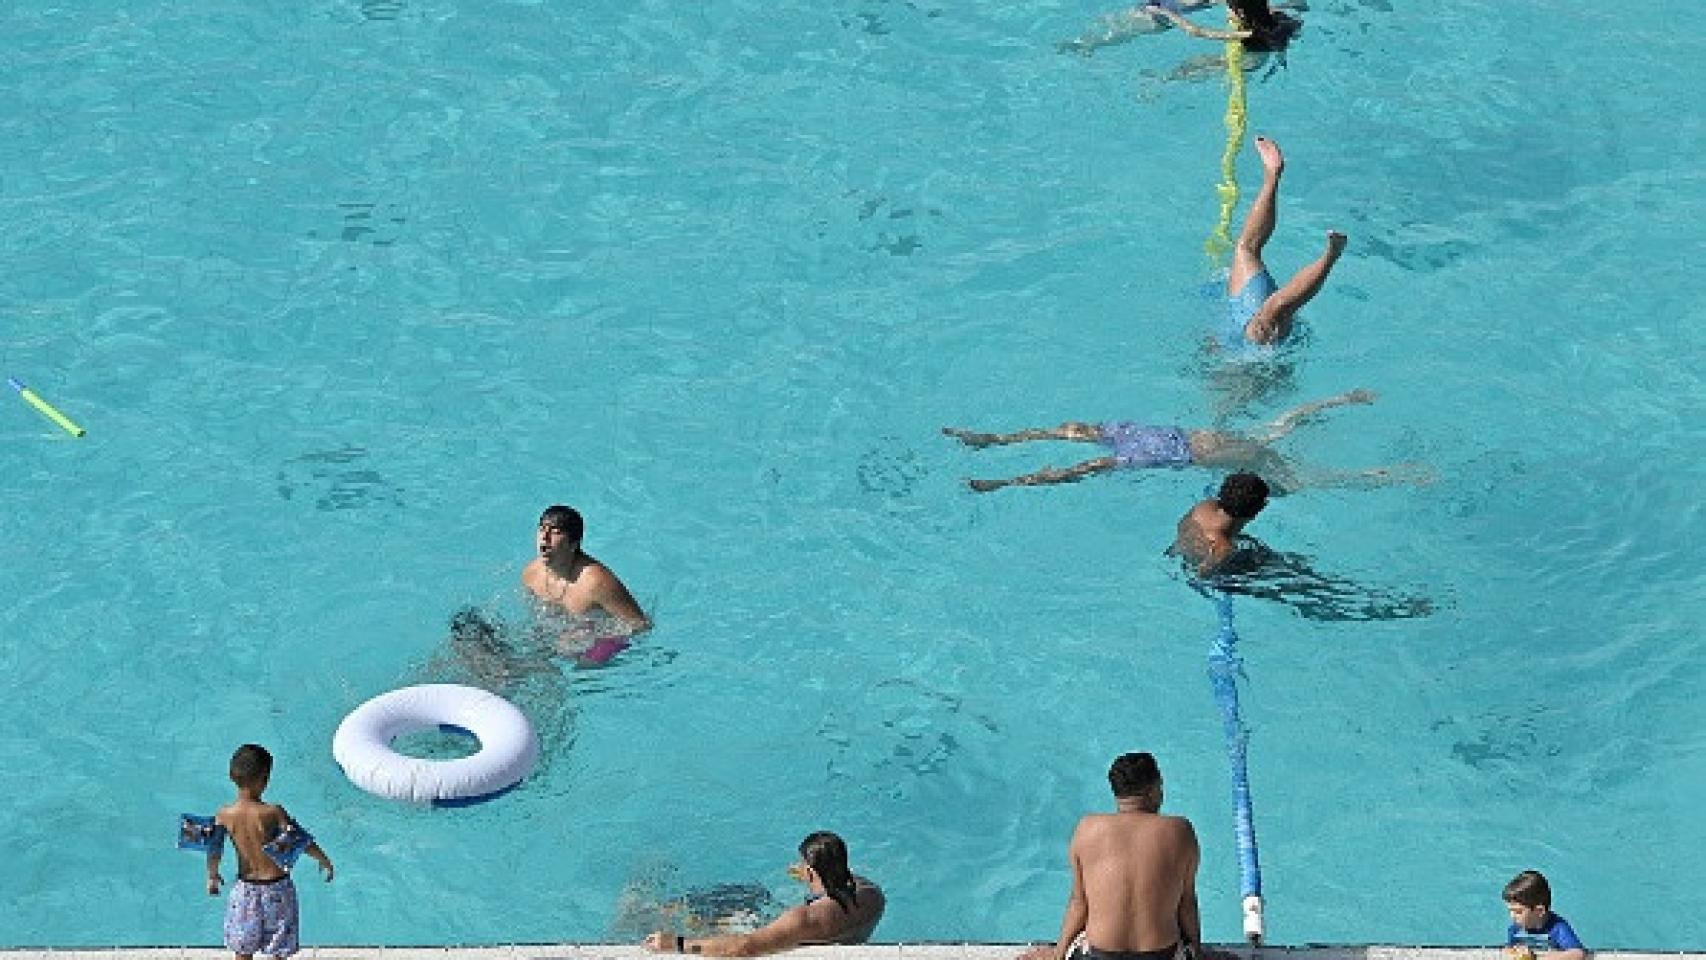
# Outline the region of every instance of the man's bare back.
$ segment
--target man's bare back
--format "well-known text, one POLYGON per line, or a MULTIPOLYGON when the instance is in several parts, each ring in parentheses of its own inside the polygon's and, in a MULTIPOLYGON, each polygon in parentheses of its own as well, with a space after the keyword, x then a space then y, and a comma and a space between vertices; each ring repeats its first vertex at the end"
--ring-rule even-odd
POLYGON ((1197 504, 1179 521, 1172 552, 1186 560, 1201 575, 1211 574, 1237 549, 1234 540, 1226 533, 1228 525, 1223 511, 1214 500, 1205 500, 1197 504))
POLYGON ((1150 753, 1127 753, 1116 759, 1108 772, 1118 811, 1112 814, 1090 814, 1081 819, 1068 848, 1073 884, 1056 943, 1027 952, 1021 960, 1094 960, 1106 954, 1149 954, 1143 960, 1171 960, 1180 944, 1194 950, 1200 943, 1200 923, 1195 887, 1199 850, 1193 828, 1186 819, 1159 814, 1164 794, 1159 769, 1150 753))
POLYGON ((1082 819, 1071 843, 1071 856, 1082 877, 1085 897, 1091 907, 1085 929, 1089 944, 1100 951, 1152 952, 1172 947, 1186 935, 1182 928, 1187 912, 1194 925, 1196 914, 1194 879, 1199 857, 1198 844, 1191 824, 1183 818, 1139 811, 1089 815, 1082 819))
POLYGON ((1236 536, 1265 507, 1269 493, 1268 485, 1255 474, 1241 472, 1230 475, 1221 485, 1215 497, 1198 502, 1179 520, 1175 540, 1169 551, 1188 561, 1199 575, 1211 575, 1238 551, 1236 536))

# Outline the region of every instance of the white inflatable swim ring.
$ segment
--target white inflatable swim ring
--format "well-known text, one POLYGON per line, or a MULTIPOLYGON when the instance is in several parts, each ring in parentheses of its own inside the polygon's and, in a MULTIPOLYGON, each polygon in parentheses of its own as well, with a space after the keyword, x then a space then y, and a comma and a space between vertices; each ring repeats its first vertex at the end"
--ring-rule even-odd
POLYGON ((370 699, 351 712, 339 725, 332 744, 334 758, 354 785, 385 798, 441 806, 461 806, 493 798, 518 784, 534 768, 540 745, 530 722, 513 704, 498 695, 473 687, 449 684, 430 684, 401 688, 370 699), (392 749, 391 742, 400 735, 437 727, 468 734, 479 740, 480 750, 472 756, 450 760, 432 760, 405 756, 392 749))

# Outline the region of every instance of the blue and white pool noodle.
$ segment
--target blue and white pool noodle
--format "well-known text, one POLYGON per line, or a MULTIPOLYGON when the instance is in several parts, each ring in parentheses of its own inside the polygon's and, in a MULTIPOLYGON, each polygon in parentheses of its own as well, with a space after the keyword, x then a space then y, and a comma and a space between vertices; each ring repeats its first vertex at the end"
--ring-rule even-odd
POLYGON ((1214 598, 1220 623, 1209 654, 1209 674, 1216 701, 1220 709, 1232 775, 1235 837, 1239 864, 1244 936, 1252 944, 1260 943, 1265 933, 1261 892, 1261 878, 1246 761, 1249 732, 1241 720, 1237 685, 1243 666, 1236 652, 1238 637, 1234 627, 1231 595, 1217 592, 1214 598))

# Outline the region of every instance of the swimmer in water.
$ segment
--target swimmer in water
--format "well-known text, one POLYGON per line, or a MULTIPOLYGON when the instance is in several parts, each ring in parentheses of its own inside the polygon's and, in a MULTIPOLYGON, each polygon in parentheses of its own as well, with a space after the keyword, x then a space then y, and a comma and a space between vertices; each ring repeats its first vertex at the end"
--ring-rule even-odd
POLYGON ((1267 483, 1254 473, 1242 472, 1227 477, 1213 497, 1196 503, 1179 521, 1175 541, 1166 552, 1183 560, 1196 586, 1284 603, 1306 618, 1321 621, 1390 620, 1429 616, 1436 607, 1429 598, 1412 593, 1365 586, 1349 579, 1320 573, 1306 557, 1274 551, 1243 533, 1244 528, 1266 507, 1270 491, 1267 483))
MULTIPOLYGON (((1247 51, 1260 52, 1282 49, 1301 24, 1297 18, 1286 13, 1274 11, 1265 0, 1164 0, 1140 5, 1103 17, 1084 35, 1057 45, 1057 50, 1088 56, 1103 47, 1119 44, 1138 36, 1159 33, 1175 26, 1191 36, 1222 41, 1240 39, 1247 51), (1235 31, 1203 29, 1184 15, 1207 10, 1225 1, 1240 25, 1235 31)), ((1274 3, 1274 7, 1302 10, 1307 6, 1300 1, 1274 3)))
POLYGON ((670 929, 656 930, 642 943, 647 952, 739 957, 768 955, 811 944, 865 944, 882 917, 887 902, 884 893, 874 882, 850 872, 846 845, 839 836, 826 830, 810 834, 799 844, 800 861, 789 872, 808 886, 804 902, 785 910, 771 922, 751 932, 702 937, 685 935, 670 929))
POLYGON ((1267 506, 1270 487, 1260 476, 1245 471, 1227 476, 1214 497, 1200 501, 1178 522, 1176 540, 1169 551, 1192 565, 1199 576, 1213 575, 1237 554, 1239 533, 1267 506))
POLYGON ((581 549, 584 521, 576 509, 556 504, 546 509, 540 517, 536 538, 538 556, 526 565, 520 577, 523 585, 547 619, 563 619, 581 628, 561 631, 557 644, 560 651, 578 656, 583 664, 602 664, 628 645, 628 638, 652 627, 650 620, 615 573, 581 549), (592 637, 585 626, 590 617, 599 628, 600 636, 592 637))
POLYGON ((1375 402, 1373 392, 1359 389, 1303 405, 1283 414, 1254 435, 1172 426, 1149 426, 1122 420, 1104 423, 1066 422, 1055 428, 1029 429, 1007 434, 981 433, 948 426, 941 432, 975 448, 1043 440, 1055 440, 1094 443, 1111 448, 1113 453, 1064 468, 1051 467, 1007 479, 974 479, 967 482, 973 491, 988 492, 1014 485, 1031 486, 1073 482, 1095 474, 1135 468, 1200 466, 1209 468, 1264 472, 1272 477, 1279 493, 1290 493, 1306 487, 1373 487, 1405 482, 1427 482, 1427 469, 1409 464, 1358 471, 1302 470, 1271 447, 1314 415, 1334 407, 1375 402))
POLYGON ((1277 194, 1285 160, 1277 143, 1259 135, 1253 142, 1264 169, 1263 182, 1237 238, 1227 282, 1227 318, 1221 346, 1232 352, 1249 345, 1274 345, 1287 340, 1293 329, 1296 312, 1318 294, 1347 244, 1346 235, 1335 230, 1327 233, 1325 249, 1320 257, 1294 274, 1283 287, 1276 285, 1263 260, 1263 249, 1275 230, 1277 219, 1277 194))

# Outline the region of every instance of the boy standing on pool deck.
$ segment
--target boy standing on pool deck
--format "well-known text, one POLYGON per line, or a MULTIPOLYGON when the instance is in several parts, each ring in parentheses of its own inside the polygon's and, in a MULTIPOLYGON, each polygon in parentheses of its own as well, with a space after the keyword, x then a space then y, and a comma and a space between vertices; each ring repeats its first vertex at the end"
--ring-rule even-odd
MULTIPOLYGON (((285 866, 276 861, 266 848, 300 829, 282 806, 261 800, 270 778, 273 757, 260 745, 246 744, 234 751, 228 772, 238 791, 234 802, 221 808, 214 817, 215 825, 229 836, 238 853, 237 879, 231 890, 224 920, 224 943, 241 960, 248 960, 258 952, 282 959, 298 952, 298 902, 287 864, 295 859, 281 853, 285 866)), ((207 892, 217 896, 223 881, 219 868, 223 844, 223 837, 210 848, 207 858, 207 892)), ((333 863, 317 843, 310 840, 302 851, 317 861, 328 883, 334 878, 333 863)))
POLYGON ((1547 879, 1538 871, 1528 870, 1519 874, 1504 887, 1503 895, 1512 921, 1507 931, 1507 953, 1515 960, 1533 960, 1536 947, 1549 949, 1548 960, 1585 960, 1586 949, 1569 924, 1563 917, 1551 911, 1551 893, 1547 879))

